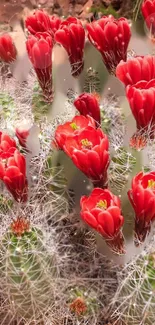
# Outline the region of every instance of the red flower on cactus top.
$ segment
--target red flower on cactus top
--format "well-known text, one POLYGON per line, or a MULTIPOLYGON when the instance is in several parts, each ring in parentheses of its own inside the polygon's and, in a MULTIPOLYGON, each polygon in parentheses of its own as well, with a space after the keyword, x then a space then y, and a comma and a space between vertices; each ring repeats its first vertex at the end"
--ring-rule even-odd
POLYGON ((26 43, 28 53, 30 61, 31 61, 37 75, 40 86, 42 88, 44 97, 47 101, 51 101, 53 99, 52 78, 52 49, 53 47, 52 40, 51 36, 47 33, 38 33, 34 36, 29 36, 29 37, 26 43))
POLYGON ((108 139, 101 129, 97 129, 97 130, 90 126, 89 126, 83 130, 76 135, 67 137, 63 149, 73 161, 77 168, 79 168, 86 176, 92 180, 94 186, 107 187, 107 171, 109 164, 109 151, 108 153, 109 144, 108 139))
POLYGON ((59 28, 61 23, 61 19, 58 17, 54 16, 50 16, 45 12, 41 10, 36 10, 32 15, 28 16, 25 22, 25 24, 29 32, 34 35, 39 32, 48 32, 52 37, 53 43, 54 41, 54 37, 55 33, 59 28))
POLYGON ((98 102, 96 98, 93 94, 85 93, 84 93, 79 96, 79 97, 75 99, 74 104, 76 108, 80 113, 80 114, 85 116, 89 115, 93 117, 96 122, 97 126, 99 126, 101 121, 100 116, 100 108, 98 102))
POLYGON ((155 0, 144 0, 142 4, 141 9, 143 16, 145 20, 145 22, 149 30, 151 38, 154 39, 155 37, 155 0))
POLYGON ((81 131, 83 129, 89 126, 91 126, 95 128, 95 123, 94 119, 89 116, 85 117, 86 116, 76 116, 69 122, 64 123, 66 124, 60 125, 58 126, 55 133, 55 139, 57 144, 60 149, 63 149, 63 147, 68 136, 74 135, 81 131))
POLYGON ((128 195, 132 205, 135 211, 135 241, 136 245, 138 245, 138 241, 142 243, 145 239, 147 234, 149 233, 151 225, 151 222, 155 220, 155 172, 151 172, 146 174, 143 174, 143 172, 141 172, 135 176, 132 181, 132 186, 130 190, 128 191, 128 195))
POLYGON ((13 156, 14 153, 17 148, 16 149, 16 144, 15 140, 10 137, 9 135, 2 132, 0 132, 0 158, 5 159, 9 158, 9 157, 13 156))
POLYGON ((13 156, 9 158, 6 162, 0 162, 0 178, 4 183, 14 198, 17 202, 26 202, 28 198, 28 184, 26 176, 26 163, 25 158, 24 156, 20 154, 18 150, 16 150, 13 156))
POLYGON ((90 41, 102 55, 103 61, 106 67, 110 73, 115 73, 115 70, 118 64, 121 60, 127 60, 127 50, 131 35, 130 27, 126 18, 115 19, 112 15, 108 15, 110 16, 105 16, 98 20, 91 23, 87 25, 88 37, 90 41))
POLYGON ((141 81, 132 86, 127 86, 126 90, 126 94, 131 108, 132 112, 137 124, 137 129, 139 130, 144 129, 142 132, 147 131, 148 127, 150 131, 150 137, 154 137, 155 125, 155 79, 152 80, 148 82, 146 81, 141 81))
POLYGON ((60 28, 55 34, 55 41, 62 45, 65 49, 68 54, 69 59, 71 66, 71 72, 74 77, 78 77, 81 72, 82 72, 84 65, 84 60, 83 56, 84 56, 85 35, 85 31, 81 22, 81 21, 76 18, 70 17, 60 24, 60 28))
POLYGON ((117 67, 116 70, 116 75, 119 80, 123 82, 125 86, 129 85, 133 85, 142 80, 149 81, 155 78, 155 57, 153 56, 148 55, 146 56, 140 56, 127 60, 127 62, 121 61, 117 67))
POLYGON ((5 34, 1 36, 0 37, 0 59, 5 62, 8 63, 10 63, 16 60, 17 55, 17 51, 13 41, 10 35, 9 34, 5 34))
POLYGON ((35 69, 45 69, 52 66, 52 51, 53 45, 51 37, 48 33, 38 33, 34 36, 29 36, 29 37, 26 44, 29 57, 35 69))
POLYGON ((124 253, 124 242, 121 230, 124 222, 124 218, 121 214, 120 205, 120 201, 118 197, 112 194, 109 190, 104 190, 99 188, 95 188, 92 192, 89 197, 83 196, 80 201, 81 209, 81 216, 84 221, 102 235, 105 239, 107 243, 115 252, 120 253, 124 253))

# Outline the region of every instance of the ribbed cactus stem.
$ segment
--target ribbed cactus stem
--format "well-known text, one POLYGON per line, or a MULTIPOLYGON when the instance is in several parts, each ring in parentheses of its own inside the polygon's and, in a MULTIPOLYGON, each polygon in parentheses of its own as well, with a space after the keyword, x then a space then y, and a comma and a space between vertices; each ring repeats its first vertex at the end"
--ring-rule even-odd
POLYGON ((134 237, 133 236, 134 218, 134 212, 133 210, 127 194, 128 191, 131 187, 132 178, 142 170, 143 162, 143 155, 141 151, 137 151, 133 149, 132 149, 131 153, 132 155, 135 159, 135 165, 133 169, 129 174, 127 183, 121 194, 121 201, 123 214, 125 218, 126 221, 124 229, 124 233, 126 238, 134 237), (133 228, 131 225, 130 227, 127 225, 133 223, 133 228))
POLYGON ((53 279, 56 275, 55 258, 47 250, 43 240, 44 238, 42 231, 34 227, 30 228, 29 223, 22 218, 19 218, 11 224, 11 228, 3 237, 0 244, 0 276, 2 289, 8 300, 10 305, 10 309, 15 311, 16 315, 24 319, 39 319, 48 309, 53 300, 53 294, 52 290, 54 281, 53 279))
POLYGON ((120 285, 114 298, 114 316, 117 316, 124 324, 133 325, 150 325, 155 324, 155 314, 154 310, 155 302, 155 253, 154 248, 147 252, 143 252, 136 260, 131 262, 126 269, 125 277, 124 281, 121 281, 120 285))

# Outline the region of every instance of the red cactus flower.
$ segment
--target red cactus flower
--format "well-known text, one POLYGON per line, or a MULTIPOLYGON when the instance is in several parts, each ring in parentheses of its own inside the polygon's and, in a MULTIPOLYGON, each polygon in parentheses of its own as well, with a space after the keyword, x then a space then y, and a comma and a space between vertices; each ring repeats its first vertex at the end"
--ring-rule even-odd
POLYGON ((63 149, 63 147, 68 136, 77 134, 80 131, 88 126, 91 126, 95 128, 95 123, 94 119, 89 116, 85 117, 86 116, 76 116, 69 122, 64 123, 66 124, 60 125, 58 126, 55 133, 55 139, 57 144, 60 149, 63 149))
POLYGON ((119 80, 123 82, 125 86, 129 85, 133 85, 142 80, 149 81, 155 78, 155 57, 153 56, 148 55, 146 56, 140 56, 127 60, 127 62, 121 61, 117 67, 116 70, 116 75, 119 80))
POLYGON ((63 147, 63 149, 68 155, 74 163, 86 176, 92 180, 94 186, 107 187, 107 171, 109 164, 109 151, 108 153, 109 144, 108 139, 101 129, 97 129, 97 130, 90 126, 87 127, 77 134, 73 136, 68 136, 63 147))
POLYGON ((149 30, 151 38, 154 39, 155 37, 155 0, 144 0, 141 7, 142 14, 145 20, 145 22, 149 30))
POLYGON ((14 153, 13 157, 8 158, 8 159, 6 163, 2 162, 0 162, 0 178, 4 183, 17 202, 26 202, 28 198, 28 184, 26 176, 26 162, 24 156, 19 153, 17 149, 14 153))
POLYGON ((56 31, 60 28, 61 23, 61 19, 59 17, 55 16, 50 16, 50 22, 51 30, 48 32, 52 35, 53 43, 55 42, 55 35, 56 31))
POLYGON ((10 35, 9 34, 5 34, 1 36, 0 37, 0 59, 5 62, 8 63, 10 63, 16 60, 17 55, 17 51, 14 43, 10 35))
POLYGON ((14 155, 15 150, 17 149, 16 147, 16 143, 14 139, 13 139, 8 135, 2 132, 0 132, 0 158, 5 159, 6 159, 14 155))
POLYGON ((19 141, 20 145, 24 148, 26 148, 26 145, 27 139, 29 135, 29 129, 24 129, 16 128, 15 133, 19 141))
POLYGON ((124 241, 123 236, 121 230, 124 220, 123 216, 121 215, 120 202, 119 198, 111 193, 109 190, 104 190, 99 188, 95 188, 92 192, 89 197, 83 196, 80 201, 81 211, 81 216, 84 221, 102 235, 105 239, 107 243, 112 249, 114 251, 118 253, 124 253, 124 244, 123 246, 124 241))
POLYGON ((38 33, 34 36, 29 36, 29 37, 26 43, 28 55, 29 55, 29 58, 32 63, 38 78, 39 83, 41 88, 42 88, 44 97, 48 101, 52 101, 53 97, 52 80, 52 49, 53 47, 52 40, 51 36, 47 33, 38 33))
POLYGON ((96 98, 93 94, 85 93, 84 93, 79 96, 79 97, 75 99, 74 104, 76 108, 80 113, 80 114, 85 116, 89 115, 93 117, 97 123, 96 122, 97 126, 99 126, 101 121, 100 114, 100 108, 98 102, 96 98))
POLYGON ((71 66, 71 72, 74 77, 78 77, 81 72, 82 72, 84 65, 83 55, 84 55, 85 36, 85 32, 82 24, 81 21, 76 18, 69 17, 69 18, 64 21, 60 26, 60 28, 55 34, 55 38, 56 42, 57 42, 63 46, 68 54, 69 59, 71 66))
POLYGON ((145 131, 147 136, 147 131, 149 131, 149 136, 150 138, 154 138, 155 126, 155 79, 152 80, 148 82, 146 81, 141 81, 132 86, 127 86, 126 90, 126 94, 134 117, 136 121, 138 131, 142 131, 141 134, 145 131))
POLYGON ((141 172, 135 176, 132 181, 132 188, 128 191, 128 195, 135 212, 135 244, 137 245, 145 240, 146 236, 149 232, 151 227, 151 223, 155 220, 155 172, 151 172, 146 174, 143 174, 143 172, 141 172))
POLYGON ((26 27, 30 33, 34 35, 39 32, 47 32, 52 36, 53 44, 54 42, 54 37, 55 33, 59 28, 61 23, 61 19, 59 17, 53 16, 49 16, 48 14, 41 10, 36 10, 32 15, 28 16, 25 22, 26 27))
POLYGON ((130 27, 126 18, 121 18, 116 20, 112 15, 108 15, 110 16, 105 16, 98 20, 91 23, 87 25, 88 37, 90 41, 97 49, 101 54, 105 65, 109 72, 115 74, 115 70, 119 62, 122 60, 126 61, 127 57, 127 50, 131 35, 130 27))

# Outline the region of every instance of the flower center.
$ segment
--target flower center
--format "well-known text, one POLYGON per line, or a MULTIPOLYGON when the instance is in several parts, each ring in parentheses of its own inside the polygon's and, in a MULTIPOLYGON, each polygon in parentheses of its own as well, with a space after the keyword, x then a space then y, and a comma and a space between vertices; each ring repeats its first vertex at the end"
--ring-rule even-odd
POLYGON ((107 201, 105 200, 100 200, 96 205, 97 208, 100 208, 104 210, 107 209, 107 201))
POLYGON ((81 142, 83 148, 90 149, 92 148, 92 142, 91 142, 87 139, 82 139, 81 142))
POLYGON ((77 124, 73 122, 73 123, 70 124, 70 125, 73 130, 77 130, 78 128, 77 124))
POLYGON ((148 180, 148 188, 153 189, 151 190, 155 190, 155 182, 152 178, 151 180, 148 180))

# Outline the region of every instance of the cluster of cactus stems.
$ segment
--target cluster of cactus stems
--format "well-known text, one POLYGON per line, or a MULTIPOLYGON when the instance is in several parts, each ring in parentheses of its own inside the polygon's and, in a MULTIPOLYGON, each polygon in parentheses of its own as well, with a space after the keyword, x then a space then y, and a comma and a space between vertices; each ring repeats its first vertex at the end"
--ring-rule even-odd
MULTIPOLYGON (((29 87, 29 95, 22 107, 21 102, 15 104, 11 93, 0 92, 1 119, 0 146, 0 171, 1 189, 0 204, 1 208, 0 217, 1 230, 0 245, 0 293, 9 310, 10 319, 29 324, 40 324, 46 320, 52 324, 51 316, 56 308, 56 304, 61 302, 58 282, 62 284, 66 280, 60 264, 59 249, 54 241, 55 226, 59 237, 63 236, 63 226, 71 218, 75 211, 74 203, 67 188, 68 176, 64 174, 61 157, 68 157, 67 165, 70 159, 88 180, 90 193, 83 191, 78 202, 80 207, 80 217, 86 225, 100 235, 114 254, 121 255, 126 254, 126 245, 124 237, 126 222, 134 220, 134 242, 136 247, 146 243, 148 236, 152 233, 155 216, 155 167, 153 150, 155 135, 155 59, 153 55, 143 56, 139 53, 128 56, 130 38, 132 37, 130 22, 124 17, 117 19, 111 15, 103 17, 84 26, 80 20, 74 17, 63 19, 48 15, 44 10, 37 10, 25 20, 27 53, 34 70, 28 78, 33 84, 19 86, 20 98, 24 96, 24 87, 29 87), (111 78, 117 78, 124 86, 125 97, 131 112, 128 122, 126 111, 119 108, 120 104, 113 94, 103 100, 100 95, 101 85, 99 74, 91 67, 87 69, 83 90, 80 94, 69 88, 65 114, 50 120, 55 94, 55 84, 53 80, 53 52, 55 47, 59 45, 65 49, 70 63, 71 77, 77 83, 84 74, 86 61, 85 48, 86 41, 91 49, 95 48, 99 53, 101 59, 111 78), (128 140, 128 132, 134 120, 136 129, 128 140), (25 119, 31 120, 29 124, 19 125, 24 114, 25 119), (46 239, 51 237, 51 233, 54 238, 47 243, 46 239), (55 244, 55 250, 50 247, 55 244)), ((115 309, 114 315, 126 324, 145 325, 154 323, 155 253, 151 246, 126 267, 127 276, 118 289, 114 299, 115 309)), ((85 289, 73 286, 71 298, 68 290, 68 298, 66 302, 70 314, 75 314, 82 324, 88 321, 90 315, 98 311, 99 307, 94 292, 85 298, 85 289)), ((18 51, 10 35, 5 34, 0 37, 0 59, 6 64, 14 64, 18 59, 18 51)), ((143 0, 141 8, 151 43, 155 42, 155 0, 143 0)), ((3 316, 2 325, 7 320, 3 316)))

